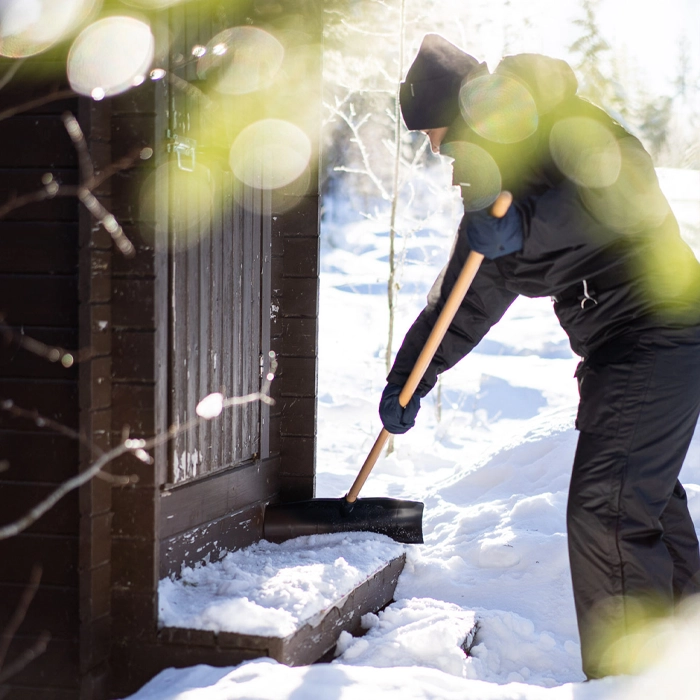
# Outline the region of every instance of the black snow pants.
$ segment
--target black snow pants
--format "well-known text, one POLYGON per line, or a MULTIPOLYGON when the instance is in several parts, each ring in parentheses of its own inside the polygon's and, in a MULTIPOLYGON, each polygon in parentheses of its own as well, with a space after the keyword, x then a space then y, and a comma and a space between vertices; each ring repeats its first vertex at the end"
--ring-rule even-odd
POLYGON ((681 597, 700 592, 700 558, 697 535, 687 507, 686 494, 678 478, 700 411, 700 328, 648 332, 632 341, 609 344, 581 363, 577 371, 580 399, 577 426, 580 432, 572 473, 567 514, 569 554, 584 671, 590 679, 618 672, 607 644, 618 635, 631 631, 641 615, 668 614, 681 597))

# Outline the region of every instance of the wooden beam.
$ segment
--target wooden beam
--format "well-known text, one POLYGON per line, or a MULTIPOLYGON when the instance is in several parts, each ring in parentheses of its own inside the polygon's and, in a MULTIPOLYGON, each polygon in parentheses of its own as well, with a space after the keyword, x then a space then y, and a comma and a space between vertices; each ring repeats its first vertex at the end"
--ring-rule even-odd
POLYGON ((228 664, 240 662, 239 654, 250 659, 251 654, 258 657, 267 656, 287 665, 296 666, 311 664, 318 660, 334 647, 342 631, 361 635, 361 617, 369 612, 376 612, 392 601, 398 578, 405 564, 405 554, 389 562, 378 572, 356 588, 337 605, 332 605, 317 619, 284 638, 224 632, 215 633, 210 631, 173 628, 162 628, 158 634, 158 639, 171 647, 189 651, 194 659, 208 653, 209 663, 216 664, 217 651, 230 653, 228 664))
POLYGON ((279 460, 274 458, 263 462, 253 462, 239 467, 214 474, 203 479, 164 491, 161 495, 160 536, 165 539, 207 524, 230 513, 272 499, 278 488, 279 460))

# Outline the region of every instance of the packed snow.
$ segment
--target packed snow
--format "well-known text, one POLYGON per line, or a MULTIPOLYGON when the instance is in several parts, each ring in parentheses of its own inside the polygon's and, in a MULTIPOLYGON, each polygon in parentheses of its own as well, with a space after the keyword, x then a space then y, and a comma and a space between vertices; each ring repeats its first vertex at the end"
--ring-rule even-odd
MULTIPOLYGON (((361 495, 411 498, 425 502, 424 545, 397 545, 381 535, 324 535, 277 545, 262 542, 242 552, 229 553, 220 563, 183 571, 180 581, 161 581, 161 623, 223 630, 226 618, 248 619, 250 634, 290 629, 325 606, 340 586, 368 575, 379 560, 399 549, 408 555, 392 604, 380 613, 363 616, 364 636, 340 635, 334 662, 292 669, 265 658, 222 669, 205 666, 163 671, 130 700, 253 700, 383 699, 586 700, 673 696, 675 700, 695 700, 700 695, 700 609, 689 608, 652 634, 653 644, 639 647, 642 675, 584 682, 568 564, 565 517, 568 484, 577 435, 573 425, 578 395, 573 374, 577 363, 546 299, 520 299, 468 358, 444 375, 439 386, 424 400, 415 429, 395 438, 395 452, 380 458, 361 495), (190 607, 196 589, 208 599, 209 610, 190 607), (362 550, 377 560, 355 559, 354 538, 363 538, 362 550)), ((385 303, 387 232, 379 223, 332 207, 326 210, 322 247, 318 417, 317 496, 338 497, 347 491, 381 427, 376 409, 385 378, 384 356, 388 314, 385 303)), ((402 262, 396 346, 419 311, 448 254, 460 210, 450 199, 433 217, 401 239, 402 262)), ((681 475, 696 528, 700 525, 700 434, 696 434, 681 475)), ((686 237, 700 253, 700 191, 676 203, 686 237)), ((671 194, 691 175, 663 172, 661 181, 671 194)))
POLYGON ((405 548, 385 536, 362 533, 343 533, 302 537, 279 544, 262 541, 243 550, 228 553, 220 562, 194 568, 184 567, 178 580, 164 579, 159 584, 159 621, 162 626, 228 632, 282 638, 289 636, 307 624, 312 624, 330 608, 379 571, 386 563, 403 554, 405 548))

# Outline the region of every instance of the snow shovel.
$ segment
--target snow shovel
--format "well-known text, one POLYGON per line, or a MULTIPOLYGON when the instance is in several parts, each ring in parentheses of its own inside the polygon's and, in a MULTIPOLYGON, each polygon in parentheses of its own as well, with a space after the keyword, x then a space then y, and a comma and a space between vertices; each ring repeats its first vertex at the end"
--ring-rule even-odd
MULTIPOLYGON (((386 429, 382 429, 352 486, 344 498, 329 498, 270 505, 264 510, 263 537, 269 541, 280 542, 300 536, 355 531, 366 531, 384 534, 401 543, 423 543, 422 525, 423 503, 389 498, 370 498, 358 499, 358 495, 383 449, 390 435, 386 429)), ((450 325, 483 260, 482 254, 471 251, 457 280, 416 363, 399 396, 399 404, 404 407, 408 404, 450 325)), ((491 215, 500 218, 505 215, 512 201, 512 194, 503 191, 492 206, 491 215)))

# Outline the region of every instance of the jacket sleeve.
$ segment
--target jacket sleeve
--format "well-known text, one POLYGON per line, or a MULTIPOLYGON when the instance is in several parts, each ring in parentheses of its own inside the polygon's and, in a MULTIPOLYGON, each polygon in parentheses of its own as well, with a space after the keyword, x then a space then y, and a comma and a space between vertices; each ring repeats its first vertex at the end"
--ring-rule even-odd
MULTIPOLYGON (((493 261, 485 258, 434 357, 417 388, 417 393, 423 398, 437 382, 437 375, 453 366, 473 349, 505 312, 518 295, 507 290, 501 274, 493 261)), ((460 224, 455 248, 447 267, 438 300, 428 305, 421 313, 408 331, 398 352, 393 366, 387 378, 388 382, 403 386, 428 338, 470 252, 466 235, 467 215, 460 224)))

